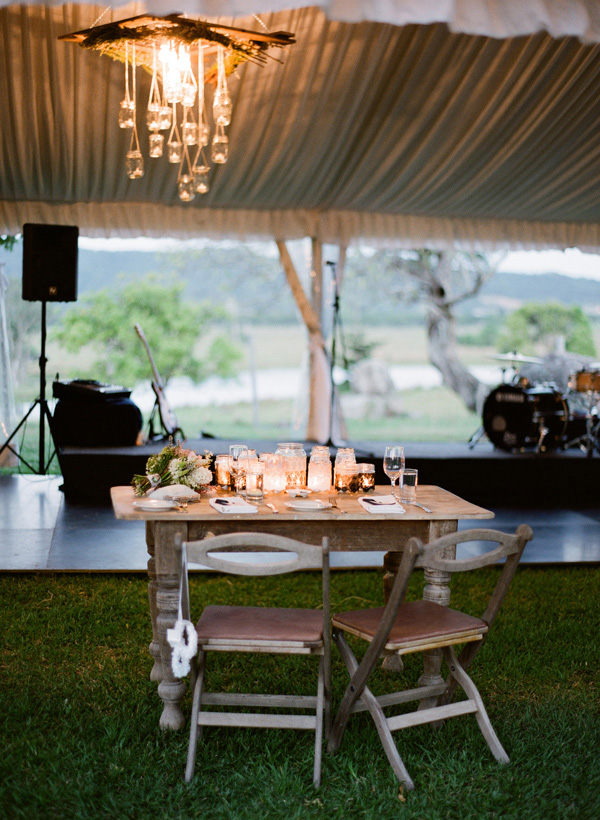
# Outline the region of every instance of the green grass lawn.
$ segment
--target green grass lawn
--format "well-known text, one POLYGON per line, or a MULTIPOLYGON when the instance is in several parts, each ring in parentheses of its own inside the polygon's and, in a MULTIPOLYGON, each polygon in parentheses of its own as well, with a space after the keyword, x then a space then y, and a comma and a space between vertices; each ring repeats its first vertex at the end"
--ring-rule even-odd
MULTIPOLYGON (((416 788, 412 793, 401 789, 391 773, 369 716, 354 716, 338 755, 325 755, 321 790, 312 789, 312 735, 298 732, 233 729, 206 729, 207 744, 199 753, 196 778, 188 788, 183 782, 187 733, 164 733, 157 727, 161 709, 155 686, 147 679, 152 664, 147 649, 150 637, 146 582, 141 576, 87 575, 5 575, 0 578, 0 629, 3 637, 0 658, 0 817, 10 820, 89 820, 98 818, 247 820, 311 818, 382 818, 416 820, 509 820, 596 820, 600 815, 600 715, 599 568, 523 568, 519 570, 494 630, 471 670, 500 738, 512 759, 508 766, 496 764, 471 716, 447 722, 439 731, 424 725, 395 735, 416 788)), ((192 581, 192 607, 197 616, 207 602, 269 603, 314 606, 319 598, 319 578, 303 572, 289 578, 262 580, 198 575, 192 581)), ((258 673, 251 659, 221 657, 210 667, 209 679, 237 692, 244 687, 301 690, 306 676, 296 659, 266 659, 265 671, 258 673)), ((333 610, 381 603, 381 577, 373 571, 338 571, 333 574, 333 610)), ((480 606, 496 575, 492 568, 479 583, 462 576, 453 583, 453 602, 457 607, 480 606)), ((334 650, 334 703, 338 704, 348 676, 334 650)), ((417 657, 409 659, 403 676, 410 682, 420 674, 417 657)), ((384 691, 389 676, 379 671, 373 688, 384 691)), ((419 586, 413 583, 409 597, 420 596, 419 586)), ((188 694, 183 709, 189 714, 188 694)))

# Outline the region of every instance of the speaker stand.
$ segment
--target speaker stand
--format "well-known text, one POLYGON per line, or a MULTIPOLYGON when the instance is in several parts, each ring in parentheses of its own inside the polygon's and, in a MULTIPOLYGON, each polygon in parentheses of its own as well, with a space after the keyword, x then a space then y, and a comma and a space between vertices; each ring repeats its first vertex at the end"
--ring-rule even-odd
POLYGON ((56 453, 56 447, 52 431, 52 419, 46 399, 46 369, 47 359, 45 354, 46 350, 46 301, 41 302, 41 345, 39 361, 40 377, 40 390, 39 395, 32 403, 25 415, 0 448, 0 454, 8 448, 14 455, 34 473, 45 475, 56 453), (33 467, 22 455, 11 446, 11 442, 19 431, 23 427, 34 410, 39 405, 38 468, 33 467), (45 427, 47 421, 54 448, 47 462, 45 460, 45 427))

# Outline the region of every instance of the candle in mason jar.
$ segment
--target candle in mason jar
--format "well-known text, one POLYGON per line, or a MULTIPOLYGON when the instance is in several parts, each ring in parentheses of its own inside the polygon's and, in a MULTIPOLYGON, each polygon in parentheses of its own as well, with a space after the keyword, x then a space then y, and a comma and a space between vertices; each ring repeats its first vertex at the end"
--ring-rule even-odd
POLYGON ((329 454, 329 448, 325 446, 317 446, 312 449, 311 455, 308 467, 308 488, 315 492, 324 491, 326 492, 330 490, 332 481, 332 473, 331 462, 329 454))
POLYGON ((359 490, 363 492, 370 492, 374 490, 375 486, 375 468, 374 464, 364 463, 357 464, 358 470, 359 490))
POLYGON ((284 461, 286 477, 286 488, 302 489, 306 487, 306 454, 301 443, 282 443, 278 445, 277 453, 281 455, 284 461))
POLYGON ((338 469, 347 465, 356 465, 356 460, 354 450, 353 448, 339 448, 336 454, 334 466, 334 485, 337 489, 338 481, 338 469))
POLYGON ((351 464, 350 463, 337 465, 335 476, 335 489, 339 492, 347 492, 354 493, 359 491, 359 479, 358 468, 356 464, 351 464))
POLYGON ((228 490, 233 488, 233 481, 229 466, 229 455, 217 455, 215 460, 216 480, 219 487, 224 490, 228 490))
POLYGON ((264 463, 258 460, 249 462, 246 471, 246 497, 250 500, 262 500, 264 496, 264 463))
POLYGON ((286 488, 286 476, 283 459, 280 454, 274 453, 262 453, 259 458, 264 464, 264 473, 263 484, 264 492, 271 492, 276 493, 283 492, 286 488))

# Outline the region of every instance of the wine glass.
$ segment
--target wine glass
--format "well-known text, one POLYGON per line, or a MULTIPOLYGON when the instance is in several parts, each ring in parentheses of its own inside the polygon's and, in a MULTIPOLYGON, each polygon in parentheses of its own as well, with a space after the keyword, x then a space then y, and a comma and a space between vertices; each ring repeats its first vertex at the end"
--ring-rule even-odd
POLYGON ((391 481, 392 489, 392 494, 395 495, 394 491, 395 483, 401 476, 405 465, 404 448, 400 445, 386 446, 383 464, 383 468, 385 473, 391 481))
POLYGON ((236 494, 240 495, 240 483, 244 472, 243 467, 247 454, 248 446, 241 444, 234 444, 229 446, 229 466, 230 472, 234 479, 236 494))

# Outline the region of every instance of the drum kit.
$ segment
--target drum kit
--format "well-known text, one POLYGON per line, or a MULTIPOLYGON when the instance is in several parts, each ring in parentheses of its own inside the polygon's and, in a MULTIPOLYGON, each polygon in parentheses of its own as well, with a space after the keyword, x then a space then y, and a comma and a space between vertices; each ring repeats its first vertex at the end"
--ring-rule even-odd
POLYGON ((562 393, 554 382, 533 383, 519 374, 519 365, 524 364, 544 364, 541 359, 522 355, 515 352, 492 357, 505 363, 502 383, 493 389, 486 398, 483 406, 482 425, 469 441, 469 447, 473 447, 484 433, 496 448, 512 452, 524 452, 530 450, 539 453, 552 449, 564 449, 576 447, 592 456, 594 449, 600 449, 600 419, 598 415, 598 405, 600 401, 600 362, 591 363, 589 370, 583 369, 569 376, 567 392, 562 393), (511 378, 507 377, 507 371, 512 372, 511 378))

